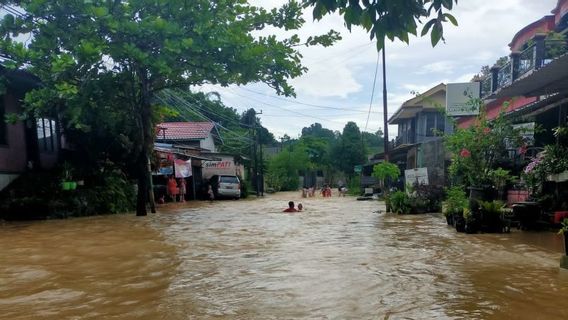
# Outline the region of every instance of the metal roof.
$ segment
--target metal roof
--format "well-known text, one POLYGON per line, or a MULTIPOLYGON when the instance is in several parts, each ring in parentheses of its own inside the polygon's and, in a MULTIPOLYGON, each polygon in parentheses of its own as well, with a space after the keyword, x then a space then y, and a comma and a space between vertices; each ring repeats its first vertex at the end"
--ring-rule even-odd
POLYGON ((206 139, 209 135, 215 126, 214 123, 208 122, 165 122, 157 125, 157 131, 156 138, 161 141, 176 140, 199 140, 206 139))

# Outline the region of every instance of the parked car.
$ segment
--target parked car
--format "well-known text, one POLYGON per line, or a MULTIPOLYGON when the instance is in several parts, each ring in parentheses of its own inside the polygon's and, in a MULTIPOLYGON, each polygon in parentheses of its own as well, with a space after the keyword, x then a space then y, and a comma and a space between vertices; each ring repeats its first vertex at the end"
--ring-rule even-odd
POLYGON ((230 198, 239 199, 241 195, 241 185, 240 181, 238 177, 234 175, 215 175, 210 178, 210 182, 215 196, 215 198, 230 198))

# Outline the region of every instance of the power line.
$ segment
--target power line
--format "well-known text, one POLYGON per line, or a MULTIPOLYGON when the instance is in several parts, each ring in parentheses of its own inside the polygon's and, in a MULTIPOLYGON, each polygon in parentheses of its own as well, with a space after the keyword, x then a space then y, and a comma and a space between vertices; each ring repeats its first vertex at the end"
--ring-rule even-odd
MULTIPOLYGON (((180 111, 189 111, 213 123, 217 126, 227 131, 227 133, 233 134, 235 136, 234 140, 240 140, 244 142, 250 142, 250 138, 246 138, 235 132, 225 127, 214 121, 200 112, 191 108, 196 106, 190 105, 183 99, 173 93, 170 90, 166 89, 156 95, 156 98, 166 105, 170 106, 180 111), (182 105, 183 108, 178 105, 178 103, 182 105)), ((181 115, 184 120, 188 121, 190 120, 181 115)))
POLYGON ((364 131, 368 130, 367 129, 370 116, 371 112, 372 105, 374 97, 376 82, 378 72, 379 62, 379 56, 377 55, 376 67, 375 70, 373 83, 372 87, 372 91, 370 100, 368 113, 367 117, 364 131))
MULTIPOLYGON (((246 91, 248 91, 255 94, 264 96, 279 100, 285 101, 293 104, 309 106, 322 109, 326 109, 342 111, 350 111, 354 112, 367 113, 367 111, 361 110, 346 109, 344 108, 334 107, 307 103, 295 100, 283 98, 284 97, 275 96, 266 94, 256 91, 244 87, 240 87, 240 89, 242 89, 246 91)), ((372 112, 378 114, 382 114, 382 112, 372 112)))
POLYGON ((298 112, 291 110, 272 104, 261 101, 257 99, 235 93, 235 92, 229 89, 228 90, 230 91, 235 95, 245 98, 267 106, 271 106, 285 111, 288 112, 304 116, 305 117, 329 122, 340 123, 337 121, 331 120, 317 117, 299 112, 298 112))

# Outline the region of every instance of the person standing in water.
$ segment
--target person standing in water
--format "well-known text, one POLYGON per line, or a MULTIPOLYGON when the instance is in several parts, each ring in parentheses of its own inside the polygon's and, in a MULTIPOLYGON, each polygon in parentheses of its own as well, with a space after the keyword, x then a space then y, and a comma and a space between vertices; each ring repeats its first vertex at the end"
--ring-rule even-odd
POLYGON ((295 206, 293 201, 289 201, 288 204, 288 208, 282 211, 285 212, 295 212, 299 211, 293 206, 295 206))
POLYGON ((297 207, 298 208, 297 211, 302 211, 303 210, 303 206, 300 202, 297 207))

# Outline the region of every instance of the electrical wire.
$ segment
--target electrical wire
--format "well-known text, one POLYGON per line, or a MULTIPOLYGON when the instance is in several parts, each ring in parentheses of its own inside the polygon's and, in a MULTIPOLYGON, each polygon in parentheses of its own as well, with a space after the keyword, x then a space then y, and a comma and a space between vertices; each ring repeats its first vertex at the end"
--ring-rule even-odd
POLYGON ((368 126, 368 123, 369 121, 372 108, 372 105, 374 97, 376 84, 377 77, 379 65, 380 58, 379 60, 379 55, 377 55, 376 67, 375 70, 372 88, 371 96, 369 106, 368 113, 366 121, 365 128, 363 131, 366 131, 368 126))

